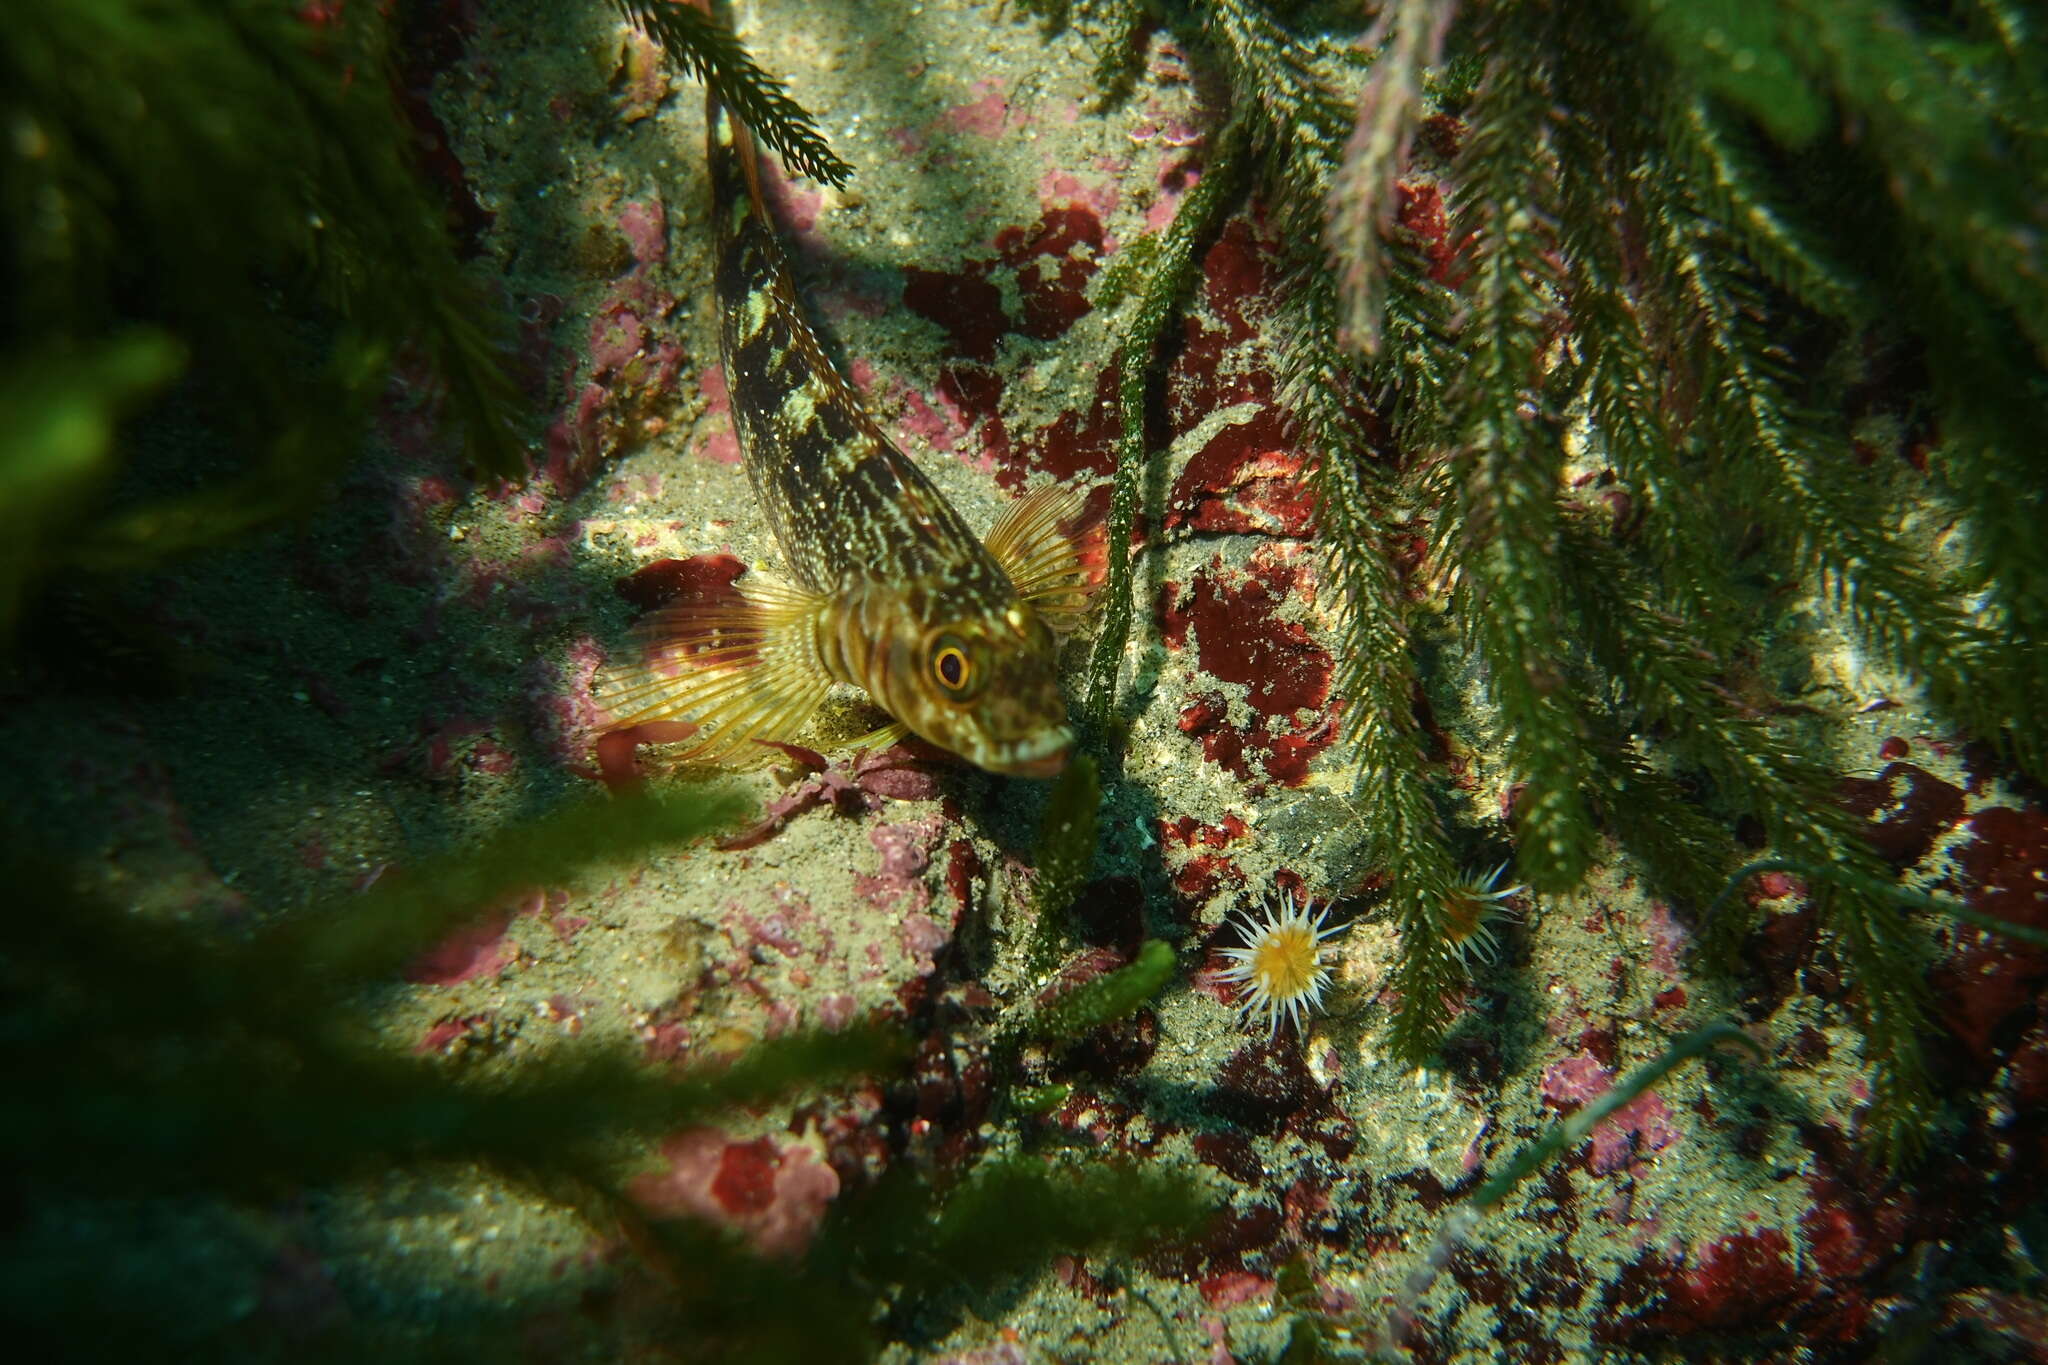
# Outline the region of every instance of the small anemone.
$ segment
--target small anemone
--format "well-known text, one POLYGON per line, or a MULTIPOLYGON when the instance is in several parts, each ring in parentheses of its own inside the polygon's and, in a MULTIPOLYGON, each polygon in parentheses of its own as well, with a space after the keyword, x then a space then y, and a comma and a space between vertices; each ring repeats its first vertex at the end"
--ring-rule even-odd
POLYGON ((1441 923, 1445 940, 1461 959, 1468 962, 1474 957, 1489 963, 1494 962, 1499 942, 1490 926, 1496 921, 1516 918, 1514 910, 1504 902, 1528 890, 1527 885, 1497 886, 1509 864, 1504 860, 1489 874, 1471 874, 1450 889, 1445 898, 1441 923))
POLYGON ((1327 926, 1328 906, 1310 913, 1309 907, 1297 905, 1290 889, 1277 902, 1244 909, 1235 922, 1245 946, 1220 950, 1232 964, 1219 975, 1236 986, 1240 994, 1239 1012, 1243 1023, 1265 1022, 1269 1039, 1276 1035, 1283 1016, 1300 1031, 1305 1014, 1320 1007, 1330 972, 1323 958, 1322 942, 1344 931, 1345 925, 1327 926))

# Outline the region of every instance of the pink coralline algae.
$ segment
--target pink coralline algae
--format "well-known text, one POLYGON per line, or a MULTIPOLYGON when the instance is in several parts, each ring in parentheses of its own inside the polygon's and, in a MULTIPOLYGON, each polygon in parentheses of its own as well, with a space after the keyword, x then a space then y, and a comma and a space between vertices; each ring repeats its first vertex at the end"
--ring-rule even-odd
POLYGON ((1031 1357, 1018 1341, 1006 1340, 998 1344, 948 1356, 936 1361, 933 1365, 1030 1365, 1031 1357))
POLYGON ((1002 133, 1009 115, 1009 104, 1003 92, 1003 82, 993 77, 974 82, 972 89, 977 96, 975 100, 957 105, 945 112, 945 123, 959 132, 994 138, 1002 133))
POLYGON ((667 251, 665 206, 658 197, 647 201, 628 203, 621 212, 618 226, 628 243, 636 262, 642 266, 666 260, 667 251))
MULTIPOLYGON (((1181 153, 1179 149, 1192 146, 1200 137, 1191 135, 1188 141, 1168 141, 1167 145, 1176 151, 1161 160, 1155 173, 1156 196, 1145 212, 1144 223, 1147 232, 1161 232, 1168 228, 1177 214, 1184 196, 1201 180, 1201 170, 1197 154, 1181 153)), ((1174 139, 1181 137, 1180 131, 1168 130, 1167 138, 1174 139)))
POLYGON ((1644 933, 1651 945, 1651 965, 1666 976, 1676 978, 1680 972, 1680 958, 1690 940, 1690 933, 1674 917, 1668 905, 1660 901, 1653 904, 1644 933))
MULTIPOLYGON (((796 958, 804 952, 803 946, 793 935, 792 915, 779 908, 758 917, 749 913, 744 904, 735 900, 728 903, 723 925, 728 938, 736 948, 745 952, 757 947, 774 951, 787 958, 796 958)), ((798 901, 792 894, 787 901, 792 909, 800 909, 805 918, 815 921, 807 902, 798 901)))
POLYGON ((620 120, 625 123, 633 123, 653 116, 670 93, 671 85, 667 66, 658 45, 644 34, 634 30, 629 36, 617 76, 618 86, 614 98, 620 120))
MULTIPOLYGON (((1670 1124, 1670 1111, 1659 1095, 1646 1092, 1620 1108, 1593 1130, 1588 1165, 1594 1173, 1605 1174, 1622 1169, 1635 1161, 1678 1143, 1680 1133, 1670 1124)), ((1583 1052, 1550 1065, 1544 1072, 1541 1089, 1546 1101, 1569 1113, 1609 1091, 1615 1074, 1589 1053, 1583 1052)))
POLYGON ((558 660, 544 658, 535 661, 527 672, 532 731, 553 759, 566 770, 578 771, 603 718, 590 689, 605 654, 592 637, 585 635, 571 641, 558 660))
POLYGON ((602 378, 620 370, 639 354, 645 341, 644 325, 638 315, 622 302, 606 308, 593 318, 590 329, 589 352, 595 372, 602 378))
POLYGON ((880 856, 880 866, 875 874, 854 877, 855 889, 868 903, 881 910, 902 910, 905 896, 909 897, 907 913, 921 913, 931 904, 931 893, 923 875, 929 866, 935 842, 944 826, 937 818, 874 827, 868 837, 880 856))
POLYGON ((576 931, 589 923, 587 918, 567 914, 571 896, 564 890, 533 889, 519 893, 506 903, 453 930, 436 945, 419 955, 402 972, 404 979, 417 985, 450 986, 499 974, 517 958, 514 950, 503 941, 515 918, 531 917, 545 920, 563 942, 572 940, 576 931))
MULTIPOLYGON (((915 389, 900 383, 893 387, 903 406, 903 413, 896 423, 899 430, 923 441, 935 450, 950 453, 967 436, 968 424, 958 404, 941 390, 936 407, 915 389)), ((982 462, 993 468, 992 458, 984 456, 982 462)))
POLYGON ((660 431, 666 424, 667 399, 681 371, 684 357, 680 344, 663 336, 677 305, 674 295, 654 284, 655 264, 665 257, 664 215, 657 203, 632 206, 621 223, 636 259, 630 271, 617 279, 590 319, 587 338, 588 373, 579 380, 573 360, 562 377, 563 388, 576 394, 548 432, 548 476, 558 490, 579 489, 601 457, 618 444, 660 431))
POLYGON ((699 386, 705 405, 705 418, 711 427, 700 452, 706 458, 718 463, 739 464, 742 458, 736 431, 731 425, 729 391, 721 363, 704 367, 699 373, 699 386))
POLYGON ((422 985, 451 986, 482 977, 495 976, 512 962, 512 952, 502 943, 514 913, 510 907, 492 913, 456 930, 434 947, 422 954, 403 970, 406 981, 422 985))
POLYGON ((808 1145, 763 1137, 747 1142, 731 1141, 721 1130, 706 1127, 688 1130, 663 1142, 661 1153, 667 1169, 641 1176, 631 1184, 632 1197, 656 1216, 694 1217, 735 1230, 761 1255, 784 1257, 799 1255, 809 1244, 828 1205, 841 1189, 838 1176, 808 1145))
POLYGON ((1268 1298, 1276 1288, 1274 1280, 1242 1270, 1230 1270, 1203 1278, 1198 1286, 1205 1300, 1212 1308, 1223 1309, 1268 1298))
POLYGON ((786 175, 778 158, 762 158, 759 164, 762 189, 773 220, 794 241, 800 254, 814 256, 824 252, 824 244, 819 240, 816 229, 823 202, 823 192, 815 184, 786 175))
POLYGON ((437 1020, 413 1046, 413 1053, 424 1055, 450 1052, 461 1039, 486 1034, 497 1016, 492 1010, 473 1014, 450 1016, 437 1020))
MULTIPOLYGON (((1087 208, 1099 217, 1107 217, 1113 214, 1120 203, 1121 195, 1116 176, 1127 170, 1127 163, 1121 159, 1107 158, 1097 164, 1112 177, 1099 181, 1085 181, 1065 171, 1055 169, 1045 172, 1038 185, 1038 197, 1043 204, 1072 203, 1087 208)), ((1105 240, 1104 251, 1114 251, 1114 240, 1105 240)))

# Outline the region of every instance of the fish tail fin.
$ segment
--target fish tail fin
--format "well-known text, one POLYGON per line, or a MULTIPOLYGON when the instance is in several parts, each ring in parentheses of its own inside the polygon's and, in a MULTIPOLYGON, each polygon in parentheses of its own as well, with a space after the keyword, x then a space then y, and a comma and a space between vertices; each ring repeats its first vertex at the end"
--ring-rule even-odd
POLYGON ((833 683, 819 654, 817 625, 824 598, 782 585, 751 580, 745 588, 729 589, 707 600, 656 610, 634 624, 639 660, 608 672, 597 695, 610 733, 667 721, 688 721, 699 727, 679 759, 693 763, 733 763, 768 751, 754 741, 790 743, 815 716, 833 683))

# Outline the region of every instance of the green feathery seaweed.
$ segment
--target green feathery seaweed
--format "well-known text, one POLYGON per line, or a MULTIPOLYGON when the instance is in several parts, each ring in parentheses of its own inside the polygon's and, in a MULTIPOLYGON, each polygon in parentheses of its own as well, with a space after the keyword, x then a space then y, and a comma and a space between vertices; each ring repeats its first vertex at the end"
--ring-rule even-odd
POLYGON ((854 170, 833 152, 809 113, 789 95, 783 84, 758 66, 728 26, 699 8, 657 0, 610 0, 622 16, 653 38, 670 57, 703 82, 793 171, 836 187, 849 180, 854 170))
POLYGON ((1130 1014, 1158 994, 1176 972, 1173 950, 1161 940, 1149 940, 1141 947, 1135 960, 1129 965, 1068 990, 1032 1014, 1022 1026, 1031 1040, 1057 1046, 1069 1043, 1130 1014))
POLYGON ((1056 964, 1068 940, 1064 921, 1070 906, 1089 878, 1095 864, 1102 791, 1094 759, 1087 754, 1076 755, 1053 786, 1037 841, 1031 898, 1032 922, 1029 938, 1029 966, 1034 975, 1043 976, 1056 964))
POLYGON ((1191 1186, 1183 1174, 1106 1162, 1047 1162, 1015 1159, 984 1162, 942 1198, 890 1199, 893 1192, 884 1188, 872 1205, 879 1209, 895 1202, 893 1213, 862 1221, 874 1234, 871 1253, 860 1257, 861 1269, 886 1282, 917 1278, 936 1285, 957 1276, 959 1288, 988 1283, 1035 1268, 1048 1245, 1081 1254, 1100 1249, 1137 1249, 1170 1232, 1190 1230, 1210 1208, 1210 1201, 1191 1186))
POLYGON ((1141 494, 1147 458, 1144 426, 1145 396, 1152 379, 1156 351, 1191 282, 1199 258, 1198 247, 1208 239, 1239 192, 1249 124, 1233 118, 1218 132, 1206 170, 1165 230, 1133 320, 1118 351, 1120 435, 1106 538, 1108 564, 1103 619, 1089 659, 1082 714, 1097 744, 1108 744, 1116 717, 1116 686, 1131 628, 1133 605, 1131 538, 1141 494))
POLYGON ((1379 352, 1387 307, 1385 255, 1395 226, 1398 201, 1397 178, 1406 163, 1422 105, 1423 84, 1427 71, 1440 62, 1454 7, 1434 0, 1398 0, 1382 8, 1374 28, 1358 45, 1375 53, 1343 160, 1332 180, 1329 195, 1328 245, 1334 259, 1345 264, 1345 276, 1339 283, 1345 310, 1342 340, 1368 354, 1379 352))
MULTIPOLYGON (((1336 96, 1351 62, 1288 27, 1289 9, 1252 0, 1202 0, 1188 17, 1252 131, 1268 208, 1296 257, 1279 339, 1284 401, 1310 449, 1329 570, 1348 603, 1339 671, 1367 864, 1381 873, 1402 938, 1394 1038, 1405 1056, 1425 1055, 1448 1024, 1461 971, 1441 917, 1455 867, 1411 712, 1420 681, 1407 643, 1416 592, 1387 558, 1387 522, 1427 520, 1450 615, 1481 673, 1517 790, 1513 814, 1520 874, 1540 890, 1570 890, 1611 837, 1642 859, 1656 887, 1689 900, 1726 874, 1734 843, 1674 772, 1703 776, 1712 802, 1757 816, 1781 855, 1840 869, 1822 910, 1858 983, 1877 1087, 1871 1127, 1888 1152, 1908 1151, 1933 1102, 1919 1043, 1930 1027, 1917 932, 1871 887, 1886 871, 1831 794, 1830 775, 1737 697, 1732 679, 1759 628, 1749 572, 1821 588, 1873 649, 1919 678, 1931 705, 2035 771, 2042 761, 2048 562, 2037 528, 2048 502, 2037 446, 2048 419, 2043 174, 2048 157, 2048 77, 2034 6, 1668 0, 1392 0, 1357 49, 1370 61, 1351 113, 1336 96), (1963 516, 1960 557, 1939 568, 1906 539, 1856 458, 1846 402, 1861 342, 1913 356, 1941 442, 1934 486, 1963 516), (1451 210, 1441 239, 1421 239, 1395 211, 1417 170, 1451 210), (1596 502, 1572 482, 1605 466, 1620 496, 1596 502), (1352 415, 1363 395, 1386 426, 1367 429, 1352 415)), ((1727 964, 1743 939, 1744 916, 1728 912, 1707 927, 1709 957, 1727 964)))
POLYGON ((1509 763, 1527 785, 1517 804, 1518 868, 1537 891, 1560 892, 1575 887, 1594 857, 1596 836, 1586 797, 1591 768, 1586 717, 1573 670, 1554 566, 1559 536, 1557 500, 1565 458, 1562 420, 1545 385, 1555 331, 1556 279, 1538 227, 1558 212, 1551 123, 1556 70, 1542 56, 1549 15, 1528 7, 1503 10, 1485 36, 1491 57, 1470 111, 1471 126, 1453 168, 1459 183, 1469 188, 1450 229, 1470 259, 1472 311, 1462 334, 1468 358, 1445 401, 1467 418, 1452 463, 1438 535, 1458 569, 1454 610, 1467 639, 1488 661, 1487 685, 1506 738, 1509 763))

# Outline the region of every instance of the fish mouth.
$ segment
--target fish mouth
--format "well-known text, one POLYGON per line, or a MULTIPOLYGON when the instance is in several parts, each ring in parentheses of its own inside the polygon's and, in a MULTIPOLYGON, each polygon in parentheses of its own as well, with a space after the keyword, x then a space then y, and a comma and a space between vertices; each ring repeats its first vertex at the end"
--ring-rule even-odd
POLYGON ((1033 778, 1048 778, 1057 776, 1065 768, 1072 742, 1072 733, 1063 730, 1054 733, 1046 739, 1027 745, 1006 746, 996 757, 996 761, 984 764, 989 769, 1006 775, 1033 778))

